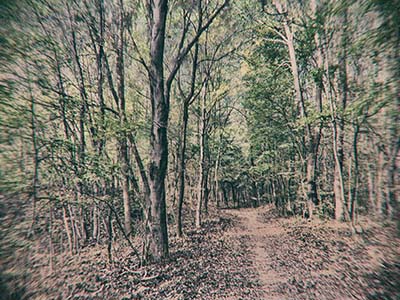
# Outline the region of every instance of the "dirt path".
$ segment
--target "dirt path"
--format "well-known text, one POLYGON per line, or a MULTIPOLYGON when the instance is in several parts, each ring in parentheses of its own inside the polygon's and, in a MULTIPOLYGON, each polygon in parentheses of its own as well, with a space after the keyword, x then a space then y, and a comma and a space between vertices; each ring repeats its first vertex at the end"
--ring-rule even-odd
POLYGON ((256 299, 280 300, 293 299, 299 300, 370 299, 399 299, 400 285, 395 279, 399 273, 398 249, 399 241, 396 237, 390 244, 385 237, 379 241, 376 229, 371 228, 362 236, 351 235, 350 230, 345 224, 338 224, 332 221, 326 222, 318 220, 310 222, 303 219, 289 218, 279 218, 271 205, 256 209, 252 208, 234 209, 225 211, 236 221, 235 226, 226 234, 246 244, 251 253, 252 269, 257 273, 262 296, 256 299))
POLYGON ((283 277, 271 267, 271 258, 267 255, 265 247, 266 246, 265 242, 269 239, 277 236, 281 236, 285 234, 285 230, 280 226, 275 223, 265 224, 261 219, 262 209, 244 208, 240 209, 229 210, 228 212, 239 219, 239 224, 228 234, 234 234, 238 239, 247 238, 252 254, 253 265, 259 276, 260 283, 265 299, 275 300, 282 299, 282 295, 273 295, 271 292, 270 286, 285 282, 287 280, 283 277))
POLYGON ((140 266, 136 257, 126 245, 114 243, 113 260, 112 266, 107 263, 107 250, 101 246, 85 248, 78 257, 74 256, 59 261, 56 265, 57 271, 45 277, 33 280, 29 285, 30 296, 26 299, 72 299, 87 300, 118 299, 132 300, 141 299, 156 300, 160 299, 183 300, 189 299, 214 300, 335 300, 366 299, 370 300, 393 299, 400 299, 400 287, 397 279, 400 272, 400 260, 394 254, 398 253, 400 240, 392 238, 389 242, 377 238, 388 231, 387 227, 384 232, 379 228, 366 228, 363 237, 353 237, 346 226, 338 226, 333 222, 314 221, 310 222, 300 218, 280 218, 272 205, 258 208, 226 209, 216 211, 204 221, 202 229, 187 229, 184 239, 177 239, 172 236, 170 243, 170 258, 162 263, 140 266))

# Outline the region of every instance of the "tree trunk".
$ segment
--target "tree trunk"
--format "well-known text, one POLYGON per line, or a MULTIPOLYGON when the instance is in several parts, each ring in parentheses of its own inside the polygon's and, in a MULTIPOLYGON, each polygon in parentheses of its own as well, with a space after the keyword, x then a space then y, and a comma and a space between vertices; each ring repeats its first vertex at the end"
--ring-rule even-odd
POLYGON ((354 169, 354 171, 351 189, 351 199, 349 199, 350 205, 350 209, 349 211, 351 220, 354 226, 355 222, 355 213, 356 215, 355 209, 357 201, 358 195, 358 183, 359 171, 358 150, 358 142, 359 128, 359 124, 354 126, 353 147, 354 169))
MULTIPOLYGON (((395 33, 395 51, 394 55, 395 59, 395 65, 393 69, 394 87, 394 101, 391 116, 389 129, 390 143, 390 154, 387 171, 388 202, 390 203, 392 209, 391 214, 392 219, 397 221, 398 232, 400 232, 400 204, 399 202, 400 184, 399 180, 400 178, 399 174, 400 156, 400 82, 400 29, 397 25, 395 33)), ((398 19, 394 24, 399 24, 398 19)))
POLYGON ((182 223, 182 212, 183 204, 185 189, 185 158, 187 138, 187 131, 188 115, 189 103, 185 101, 183 105, 183 110, 182 129, 181 136, 182 142, 180 156, 179 168, 178 172, 179 180, 179 193, 178 197, 177 220, 177 233, 178 237, 182 237, 183 232, 182 223))
POLYGON ((39 178, 39 163, 40 165, 39 156, 39 150, 37 136, 37 130, 36 107, 36 103, 35 98, 33 94, 31 86, 31 82, 28 82, 29 91, 31 103, 31 134, 33 149, 33 161, 34 171, 32 183, 32 218, 31 223, 30 234, 34 234, 34 227, 36 223, 36 210, 38 196, 39 178))
MULTIPOLYGON (((209 175, 208 177, 209 172, 208 168, 205 168, 204 173, 203 190, 205 192, 203 192, 204 212, 207 217, 208 213, 208 206, 210 190, 209 188, 208 181, 209 175)), ((207 147, 206 148, 207 150, 207 147)))
POLYGON ((197 199, 196 214, 196 218, 195 223, 197 228, 201 228, 201 218, 202 208, 204 200, 205 188, 204 190, 205 182, 205 174, 206 176, 205 167, 205 154, 206 132, 206 91, 207 87, 206 87, 203 95, 201 98, 201 110, 199 134, 199 143, 200 147, 199 164, 199 177, 197 199))
POLYGON ((383 176, 385 163, 384 154, 382 150, 378 148, 378 157, 376 181, 375 187, 376 189, 376 205, 377 211, 380 217, 381 216, 386 212, 386 203, 384 194, 383 190, 384 182, 383 176))
POLYGON ((125 35, 124 12, 123 1, 119 1, 119 39, 119 43, 117 49, 117 59, 116 63, 117 69, 116 69, 118 85, 119 113, 121 136, 119 141, 121 164, 122 162, 122 192, 124 212, 124 230, 128 236, 131 232, 131 207, 129 194, 130 172, 130 167, 129 154, 126 130, 125 126, 127 125, 125 106, 125 83, 124 60, 125 35))
MULTIPOLYGON (((343 177, 341 177, 343 173, 344 159, 344 135, 345 131, 344 114, 347 104, 348 93, 347 72, 347 34, 349 34, 345 31, 342 33, 341 50, 339 62, 339 77, 340 99, 340 112, 336 112, 337 120, 336 130, 337 139, 336 143, 337 153, 337 159, 335 159, 334 184, 335 208, 335 220, 344 220, 345 216, 344 210, 346 199, 342 197, 345 193, 340 190, 342 189, 341 185, 343 181, 343 177)), ((347 16, 347 9, 345 9, 342 21, 345 27, 348 23, 347 16)))
POLYGON ((108 211, 107 229, 108 233, 107 249, 108 257, 109 264, 112 264, 112 246, 113 236, 112 217, 112 212, 111 205, 108 211))
POLYGON ((98 204, 95 203, 93 208, 92 225, 92 239, 97 242, 100 234, 99 217, 98 204))
POLYGON ((73 244, 72 240, 71 233, 68 222, 68 214, 66 209, 66 205, 64 203, 62 207, 63 211, 63 220, 65 229, 67 236, 69 248, 69 251, 72 256, 73 253, 73 244))
POLYGON ((375 190, 374 181, 374 172, 373 165, 372 163, 368 163, 368 207, 368 211, 374 215, 375 215, 377 211, 376 206, 375 190))
MULTIPOLYGON (((307 198, 309 217, 312 218, 314 205, 317 201, 316 180, 316 174, 315 170, 317 159, 318 139, 312 135, 311 124, 306 124, 306 132, 304 144, 307 155, 306 166, 307 194, 307 198)), ((285 39, 288 49, 291 68, 293 77, 293 81, 295 90, 296 100, 300 108, 300 116, 303 118, 307 117, 307 113, 304 99, 301 85, 294 43, 294 35, 287 19, 284 20, 285 39)), ((274 1, 278 12, 283 14, 285 13, 280 1, 274 1)))
POLYGON ((52 273, 54 270, 54 257, 55 251, 54 253, 53 234, 53 204, 54 203, 50 202, 49 209, 49 223, 48 227, 49 235, 49 264, 50 272, 52 273))
POLYGON ((233 206, 237 208, 239 208, 239 202, 237 200, 236 190, 233 182, 230 183, 230 184, 232 196, 233 206))
POLYGON ((229 206, 227 196, 227 192, 225 183, 223 182, 221 185, 222 192, 223 198, 224 203, 226 208, 230 207, 229 206))
POLYGON ((217 156, 215 163, 214 174, 214 195, 216 203, 216 207, 218 208, 220 207, 220 203, 219 190, 220 189, 219 184, 219 170, 221 151, 221 133, 220 135, 219 143, 218 147, 217 156))
MULTIPOLYGON (((179 180, 178 208, 177 215, 177 233, 178 237, 181 237, 183 233, 182 222, 182 212, 185 190, 185 175, 186 163, 185 159, 187 139, 187 128, 189 116, 189 107, 192 102, 196 99, 197 95, 195 97, 195 90, 196 76, 198 64, 199 43, 196 42, 194 50, 194 54, 192 64, 191 84, 189 93, 183 101, 183 113, 181 133, 181 140, 182 144, 180 149, 181 151, 179 157, 180 161, 179 162, 178 176, 179 180)), ((198 23, 200 29, 202 22, 202 18, 199 18, 198 23)), ((201 17, 201 1, 198 7, 200 15, 201 17)))
POLYGON ((150 69, 149 73, 150 87, 150 94, 152 110, 152 117, 150 143, 149 179, 150 197, 147 210, 147 237, 145 255, 150 260, 158 261, 168 256, 168 239, 166 214, 165 181, 168 158, 168 149, 167 130, 169 110, 168 97, 165 97, 164 90, 164 69, 163 65, 164 57, 164 50, 165 30, 168 6, 167 5, 168 0, 153 0, 149 8, 151 36, 150 45, 150 69))
POLYGON ((334 182, 335 202, 335 219, 342 221, 349 218, 348 211, 345 207, 343 199, 345 199, 345 192, 343 174, 343 170, 341 166, 338 150, 338 138, 336 113, 333 102, 332 95, 329 98, 331 113, 332 138, 332 143, 335 166, 335 179, 338 180, 334 182))

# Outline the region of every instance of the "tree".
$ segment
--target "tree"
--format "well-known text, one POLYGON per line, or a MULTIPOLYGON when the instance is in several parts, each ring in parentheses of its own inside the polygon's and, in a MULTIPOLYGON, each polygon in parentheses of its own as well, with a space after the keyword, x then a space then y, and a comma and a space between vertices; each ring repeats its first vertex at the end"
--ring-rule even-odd
POLYGON ((168 238, 166 218, 165 184, 165 180, 168 158, 168 151, 167 132, 169 109, 169 98, 165 96, 164 77, 164 53, 165 33, 168 4, 168 0, 158 0, 151 2, 149 8, 150 28, 151 32, 150 47, 150 62, 149 73, 150 93, 152 112, 152 117, 150 141, 151 153, 150 151, 149 176, 150 197, 147 212, 148 232, 149 252, 154 260, 159 260, 168 256, 168 238))
POLYGON ((165 28, 168 6, 168 1, 155 1, 148 7, 149 11, 150 27, 151 36, 150 43, 150 59, 149 72, 150 94, 152 113, 152 118, 150 142, 149 180, 150 192, 150 197, 146 213, 148 225, 148 244, 146 247, 153 260, 159 260, 168 256, 168 237, 166 219, 165 186, 165 179, 168 161, 168 146, 167 133, 170 99, 171 87, 176 75, 188 53, 197 42, 201 35, 212 23, 228 3, 228 0, 224 0, 210 15, 204 23, 200 23, 195 35, 184 45, 187 28, 183 28, 183 38, 178 49, 178 53, 173 62, 171 71, 164 83, 164 56, 165 28))

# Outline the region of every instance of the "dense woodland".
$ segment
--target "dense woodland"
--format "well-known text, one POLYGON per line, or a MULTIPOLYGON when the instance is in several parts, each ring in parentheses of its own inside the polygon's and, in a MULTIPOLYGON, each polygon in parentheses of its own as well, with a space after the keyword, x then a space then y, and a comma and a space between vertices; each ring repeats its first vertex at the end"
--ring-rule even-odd
POLYGON ((393 0, 309 0, 305 1, 153 0, 2 0, 0 4, 0 162, 1 291, 12 299, 36 298, 22 289, 38 265, 51 273, 60 270, 60 257, 67 256, 77 260, 89 247, 106 251, 105 263, 117 267, 119 249, 127 249, 139 267, 163 263, 175 255, 170 248, 193 232, 200 232, 210 226, 209 219, 225 209, 273 205, 277 215, 299 220, 333 220, 344 223, 353 235, 364 235, 361 220, 369 220, 387 229, 400 221, 399 189, 400 133, 400 2, 393 0))

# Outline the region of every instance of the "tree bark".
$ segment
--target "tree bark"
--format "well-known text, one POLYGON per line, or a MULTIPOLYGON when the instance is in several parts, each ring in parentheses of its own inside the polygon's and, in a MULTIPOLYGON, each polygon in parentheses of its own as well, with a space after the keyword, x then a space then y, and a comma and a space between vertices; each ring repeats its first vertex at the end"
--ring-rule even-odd
MULTIPOLYGON (((342 46, 339 64, 339 68, 340 102, 340 108, 339 117, 337 121, 336 130, 337 139, 336 143, 337 153, 337 159, 335 159, 334 184, 335 208, 335 220, 344 220, 345 216, 345 211, 344 213, 346 199, 342 197, 345 193, 340 190, 342 189, 341 185, 343 181, 343 177, 341 177, 343 173, 344 159, 344 132, 345 126, 343 114, 347 104, 348 93, 347 72, 347 32, 343 31, 342 35, 341 48, 342 46)), ((347 7, 344 12, 342 21, 344 26, 346 26, 348 22, 347 17, 347 7)))
POLYGON ((214 195, 216 203, 216 207, 219 208, 220 208, 220 196, 219 189, 220 191, 219 182, 219 171, 221 155, 221 151, 222 135, 222 131, 219 135, 219 141, 217 153, 217 157, 215 162, 214 173, 214 195))
POLYGON ((351 220, 354 226, 355 224, 355 218, 356 212, 355 210, 357 202, 358 194, 358 190, 359 170, 358 149, 358 140, 359 130, 359 126, 358 124, 354 126, 353 145, 354 170, 354 171, 351 188, 351 199, 349 199, 350 205, 350 209, 349 211, 351 220))
POLYGON ((182 134, 181 132, 182 138, 182 142, 180 155, 179 170, 178 169, 179 183, 178 205, 177 212, 177 233, 178 237, 182 237, 183 232, 182 219, 182 212, 183 204, 185 189, 185 158, 187 139, 187 130, 188 116, 189 103, 185 101, 183 105, 182 134))
POLYGON ((387 171, 388 201, 392 207, 391 216, 393 220, 396 220, 398 232, 400 232, 400 205, 399 200, 400 186, 399 182, 400 178, 399 174, 400 156, 400 103, 400 33, 399 22, 396 18, 394 22, 396 30, 394 36, 394 47, 395 51, 394 55, 395 59, 395 67, 393 68, 394 90, 394 100, 389 128, 390 144, 390 156, 387 171))
POLYGON ((31 135, 33 150, 33 160, 34 172, 32 182, 32 217, 30 231, 29 235, 34 233, 34 227, 36 223, 37 205, 38 196, 39 180, 39 169, 40 165, 39 154, 39 148, 37 136, 37 124, 36 107, 36 103, 31 86, 30 78, 30 74, 28 74, 29 78, 28 86, 29 90, 29 94, 31 107, 31 135))
POLYGON ((126 130, 127 121, 125 107, 125 83, 124 60, 125 36, 124 11, 123 1, 119 0, 119 5, 119 44, 117 47, 117 59, 116 63, 117 69, 118 92, 119 106, 119 114, 121 135, 119 140, 120 154, 122 166, 122 192, 124 212, 124 229, 128 237, 131 232, 131 207, 129 194, 130 172, 130 168, 129 153, 126 130))
POLYGON ((72 256, 73 253, 73 244, 71 235, 71 231, 69 227, 68 220, 68 214, 66 208, 66 204, 63 204, 62 208, 63 212, 63 220, 65 228, 65 229, 67 236, 69 248, 69 251, 72 256))
POLYGON ((206 177, 205 164, 205 158, 206 136, 206 130, 207 112, 206 108, 207 90, 207 84, 204 88, 204 93, 201 98, 201 113, 199 127, 199 143, 200 147, 199 162, 199 177, 197 198, 196 213, 196 221, 195 219, 196 228, 200 228, 202 220, 201 221, 202 208, 204 204, 205 186, 206 182, 205 175, 206 177))
MULTIPOLYGON (((181 143, 182 143, 180 148, 178 173, 179 183, 178 205, 177 212, 177 233, 178 237, 181 237, 183 233, 182 218, 182 213, 184 197, 185 189, 185 175, 186 163, 185 159, 187 139, 187 128, 189 117, 189 107, 192 102, 196 99, 197 95, 195 95, 195 88, 197 68, 198 60, 199 44, 200 43, 196 42, 194 52, 192 67, 191 82, 190 91, 183 101, 183 114, 182 118, 181 139, 181 143)), ((199 17, 198 26, 201 27, 202 19, 199 17)), ((201 4, 199 4, 199 10, 201 10, 201 4)))
POLYGON ((201 219, 201 213, 203 204, 204 192, 204 134, 202 133, 203 129, 200 129, 200 147, 199 168, 199 175, 198 190, 197 195, 196 214, 196 218, 195 220, 196 228, 200 228, 202 220, 201 219))
POLYGON ((150 46, 150 70, 149 74, 150 86, 150 92, 152 111, 152 117, 150 143, 149 179, 150 197, 147 210, 147 237, 145 255, 150 260, 158 261, 168 256, 168 239, 166 214, 165 181, 168 158, 168 149, 167 130, 169 110, 168 97, 165 97, 164 90, 164 49, 165 33, 168 4, 168 0, 153 0, 149 6, 151 35, 150 46))
MULTIPOLYGON (((316 180, 316 171, 315 173, 317 158, 317 154, 319 142, 319 137, 318 133, 314 135, 311 129, 311 125, 306 123, 306 134, 304 144, 307 153, 305 166, 306 170, 307 192, 307 199, 309 218, 313 217, 314 204, 318 202, 316 180)), ((285 32, 285 42, 288 48, 290 62, 293 78, 296 100, 300 108, 300 115, 303 119, 307 117, 307 113, 300 80, 300 77, 294 44, 294 34, 286 17, 283 24, 285 32)), ((274 1, 278 13, 282 14, 286 14, 280 1, 274 1)))

